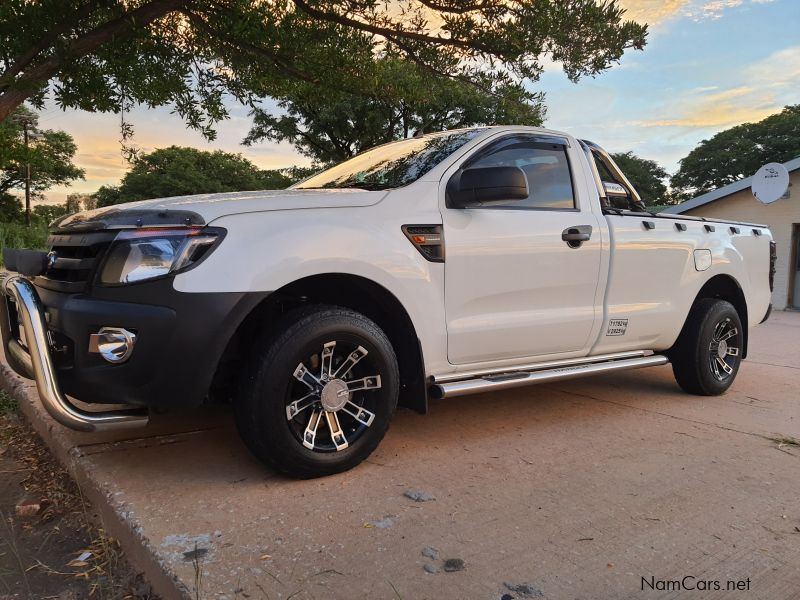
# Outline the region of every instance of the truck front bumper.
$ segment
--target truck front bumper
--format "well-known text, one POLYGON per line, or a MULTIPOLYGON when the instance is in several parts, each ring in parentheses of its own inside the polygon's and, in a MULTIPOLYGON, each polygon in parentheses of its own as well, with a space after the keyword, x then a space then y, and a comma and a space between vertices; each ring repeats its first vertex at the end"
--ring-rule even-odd
POLYGON ((207 395, 222 354, 242 320, 267 294, 232 293, 188 294, 177 292, 169 279, 107 289, 93 288, 92 293, 69 294, 41 288, 20 275, 0 274, 0 327, 7 361, 16 372, 35 381, 44 407, 60 423, 73 429, 89 431, 119 427, 141 426, 147 423, 147 408, 165 409, 200 404, 207 395), (118 364, 107 362, 92 343, 92 337, 107 327, 123 328, 136 334, 136 345, 126 361, 118 364), (97 413, 80 409, 68 399, 68 395, 88 404, 126 404, 138 407, 97 413))
POLYGON ((0 325, 5 353, 10 365, 21 375, 35 380, 40 399, 47 412, 58 422, 70 428, 83 431, 106 430, 121 427, 138 427, 146 425, 148 421, 147 411, 140 409, 129 409, 101 412, 91 412, 83 410, 74 405, 61 390, 50 351, 51 339, 43 307, 35 288, 29 281, 20 276, 6 276, 0 278, 0 325), (21 333, 18 337, 11 334, 15 325, 21 333), (16 315, 16 322, 12 322, 12 315, 16 315))

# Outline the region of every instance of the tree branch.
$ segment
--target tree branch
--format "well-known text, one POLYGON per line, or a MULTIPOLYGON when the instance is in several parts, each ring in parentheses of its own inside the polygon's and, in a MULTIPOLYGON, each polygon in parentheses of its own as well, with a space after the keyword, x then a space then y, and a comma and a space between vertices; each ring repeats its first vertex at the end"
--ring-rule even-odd
POLYGON ((63 57, 54 56, 31 68, 4 90, 0 95, 0 123, 30 96, 36 88, 57 75, 65 59, 72 59, 88 55, 110 40, 118 40, 132 35, 135 30, 151 23, 191 2, 193 0, 153 0, 82 35, 67 47, 63 57))
POLYGON ((341 14, 326 12, 312 7, 304 0, 293 0, 296 7, 312 17, 329 22, 333 22, 351 28, 381 36, 387 39, 394 38, 398 36, 439 46, 447 46, 456 47, 469 52, 477 51, 486 54, 494 54, 495 49, 485 45, 456 38, 448 38, 405 30, 382 27, 347 17, 341 14))
POLYGON ((97 2, 93 1, 82 6, 52 29, 44 34, 38 43, 27 51, 13 59, 8 67, 0 78, 0 89, 4 89, 12 83, 14 78, 26 68, 42 52, 48 48, 61 36, 67 33, 83 19, 89 16, 92 12, 98 8, 97 2))
MULTIPOLYGON (((238 50, 263 58, 270 60, 281 72, 292 76, 305 82, 315 84, 319 83, 319 79, 295 68, 284 59, 277 54, 263 47, 238 41, 234 43, 224 42, 238 50)), ((190 21, 193 25, 203 32, 221 41, 227 40, 228 35, 212 26, 199 15, 187 9, 181 11, 190 21)))
POLYGON ((429 0, 416 0, 421 4, 431 9, 439 12, 455 14, 466 14, 472 12, 479 11, 490 6, 489 0, 486 0, 472 4, 459 6, 458 7, 445 5, 429 0))

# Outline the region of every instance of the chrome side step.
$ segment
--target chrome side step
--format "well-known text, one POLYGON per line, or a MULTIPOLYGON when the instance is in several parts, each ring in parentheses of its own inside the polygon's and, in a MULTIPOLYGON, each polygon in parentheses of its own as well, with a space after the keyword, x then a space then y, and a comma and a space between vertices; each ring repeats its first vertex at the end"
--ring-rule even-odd
MULTIPOLYGON (((640 368, 667 364, 669 360, 666 356, 655 354, 654 355, 625 358, 614 358, 600 362, 592 361, 592 357, 583 358, 581 364, 567 364, 553 368, 541 368, 537 370, 499 372, 478 377, 453 381, 449 379, 453 376, 447 375, 448 381, 436 380, 431 387, 431 394, 438 398, 448 398, 483 392, 503 390, 540 383, 570 379, 614 371, 640 368)), ((541 366, 548 366, 552 363, 542 363, 541 366)))

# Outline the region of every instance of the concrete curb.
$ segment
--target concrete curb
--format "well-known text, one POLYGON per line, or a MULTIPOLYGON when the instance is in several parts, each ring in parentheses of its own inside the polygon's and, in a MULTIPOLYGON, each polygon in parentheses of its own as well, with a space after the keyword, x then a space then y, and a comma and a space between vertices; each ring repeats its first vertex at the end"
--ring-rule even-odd
POLYGON ((83 495, 96 511, 95 517, 100 525, 113 537, 118 540, 127 558, 134 568, 142 572, 154 591, 165 600, 190 600, 193 596, 173 571, 160 559, 156 549, 148 538, 142 534, 141 526, 127 510, 124 503, 116 500, 112 492, 94 476, 90 457, 82 454, 81 445, 75 441, 77 437, 89 434, 76 434, 60 426, 45 412, 39 400, 35 384, 18 376, 2 359, 0 363, 0 388, 6 391, 18 402, 22 414, 65 469, 69 472, 80 488, 83 495))

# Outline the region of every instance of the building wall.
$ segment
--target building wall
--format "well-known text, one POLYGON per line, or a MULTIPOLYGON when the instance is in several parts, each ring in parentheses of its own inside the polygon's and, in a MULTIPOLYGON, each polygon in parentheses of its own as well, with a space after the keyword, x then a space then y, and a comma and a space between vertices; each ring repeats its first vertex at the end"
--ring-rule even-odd
MULTIPOLYGON (((792 263, 792 238, 793 224, 800 224, 800 170, 796 170, 789 174, 791 184, 789 198, 784 198, 768 205, 763 205, 753 197, 750 188, 735 193, 706 205, 689 210, 685 214, 690 215, 765 224, 770 227, 773 237, 777 244, 777 256, 775 283, 772 300, 774 308, 783 309, 787 307, 790 286, 792 281, 791 274, 795 267, 792 263)), ((800 298, 794 298, 795 305, 800 303, 800 298)))

